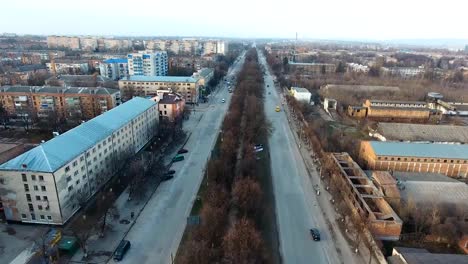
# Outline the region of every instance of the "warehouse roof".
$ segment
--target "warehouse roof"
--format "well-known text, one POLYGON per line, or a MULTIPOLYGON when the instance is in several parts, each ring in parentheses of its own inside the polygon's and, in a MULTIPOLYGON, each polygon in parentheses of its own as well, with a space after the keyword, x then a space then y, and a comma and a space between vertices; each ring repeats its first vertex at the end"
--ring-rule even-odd
POLYGON ((113 59, 109 59, 102 61, 105 63, 128 63, 128 59, 124 58, 111 58, 113 59))
POLYGON ((412 157, 435 158, 443 158, 464 159, 468 159, 468 145, 443 144, 423 143, 413 143, 393 142, 389 142, 369 141, 373 149, 375 154, 381 156, 405 156, 412 157))
POLYGON ((152 82, 183 82, 196 83, 197 79, 194 78, 189 76, 142 76, 131 76, 128 78, 122 78, 121 81, 131 81, 152 82))
POLYGON ((101 141, 126 124, 132 119, 156 104, 154 101, 136 97, 129 101, 102 114, 79 126, 32 149, 1 165, 0 170, 18 170, 48 172, 54 172, 93 146, 98 142, 101 141))

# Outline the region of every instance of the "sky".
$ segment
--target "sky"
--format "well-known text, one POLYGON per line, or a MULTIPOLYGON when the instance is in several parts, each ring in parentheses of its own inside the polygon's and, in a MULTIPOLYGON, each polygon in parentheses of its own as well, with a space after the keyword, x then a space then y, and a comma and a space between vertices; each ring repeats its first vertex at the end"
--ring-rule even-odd
POLYGON ((255 38, 294 38, 297 31, 300 39, 384 40, 399 39, 436 39, 443 38, 468 39, 467 0, 307 0, 234 0, 229 1, 215 0, 111 0, 78 0, 74 1, 62 0, 3 0, 0 6, 3 12, 0 18, 0 32, 23 34, 54 35, 106 35, 145 36, 199 36, 255 38))

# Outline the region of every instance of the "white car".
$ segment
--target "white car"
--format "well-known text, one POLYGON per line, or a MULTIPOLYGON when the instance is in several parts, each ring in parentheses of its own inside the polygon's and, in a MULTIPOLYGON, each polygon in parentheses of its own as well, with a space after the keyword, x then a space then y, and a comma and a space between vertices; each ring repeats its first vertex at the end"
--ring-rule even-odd
POLYGON ((224 98, 220 101, 223 103, 225 103, 225 99, 224 98))

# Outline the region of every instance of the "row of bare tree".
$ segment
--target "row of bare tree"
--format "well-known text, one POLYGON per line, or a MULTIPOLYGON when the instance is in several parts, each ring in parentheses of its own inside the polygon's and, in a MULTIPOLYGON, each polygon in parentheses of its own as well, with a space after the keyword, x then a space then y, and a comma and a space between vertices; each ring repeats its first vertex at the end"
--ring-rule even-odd
POLYGON ((268 126, 263 111, 263 79, 261 70, 259 66, 256 50, 252 49, 247 54, 245 64, 238 77, 238 83, 234 91, 229 109, 223 122, 219 147, 207 164, 206 177, 206 188, 201 195, 203 203, 201 211, 201 224, 190 230, 178 258, 179 263, 191 263, 195 264, 208 263, 268 263, 267 256, 262 235, 259 229, 260 217, 262 213, 262 190, 257 178, 256 156, 253 147, 260 134, 268 131, 268 126))

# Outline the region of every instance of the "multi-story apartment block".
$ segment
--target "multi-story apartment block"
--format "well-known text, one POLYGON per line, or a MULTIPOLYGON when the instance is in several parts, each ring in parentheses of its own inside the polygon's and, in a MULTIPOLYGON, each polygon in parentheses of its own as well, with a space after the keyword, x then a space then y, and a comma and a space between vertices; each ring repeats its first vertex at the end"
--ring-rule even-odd
POLYGON ((119 87, 122 94, 123 98, 128 100, 134 96, 149 96, 153 97, 158 95, 158 91, 163 90, 170 92, 181 94, 187 103, 191 103, 193 104, 198 103, 200 86, 199 83, 199 79, 191 77, 167 76, 129 76, 131 77, 119 80, 119 87))
POLYGON ((61 225, 67 222, 79 209, 81 204, 95 194, 111 177, 120 168, 123 162, 141 150, 156 135, 159 117, 157 105, 154 101, 142 98, 135 98, 111 110, 8 161, 0 166, 0 198, 2 202, 6 220, 27 223, 50 224, 61 225))
POLYGON ((88 61, 82 60, 55 60, 57 61, 53 62, 46 63, 47 70, 51 73, 56 74, 69 74, 74 75, 87 74, 89 71, 89 66, 88 61))
POLYGON ((56 87, 13 86, 4 86, 0 88, 0 101, 7 112, 12 119, 19 118, 28 117, 32 119, 39 118, 47 118, 51 112, 55 113, 58 118, 78 121, 91 119, 121 104, 120 90, 105 88, 94 88, 74 87, 70 88, 56 87))
POLYGON ((47 42, 48 48, 52 49, 55 48, 64 48, 74 50, 80 50, 81 46, 80 45, 80 38, 76 37, 56 36, 48 36, 47 38, 47 42))
POLYGON ((384 75, 391 76, 398 76, 404 78, 411 78, 420 77, 424 74, 425 70, 423 67, 392 67, 386 68, 388 67, 383 67, 381 68, 383 76, 384 75))
POLYGON ((384 142, 374 141, 362 141, 360 147, 360 159, 369 169, 376 170, 389 170, 396 171, 419 172, 441 173, 453 177, 468 177, 468 145, 425 143, 384 142))
POLYGON ((168 69, 168 63, 167 52, 163 51, 158 51, 156 52, 143 52, 128 54, 128 68, 130 76, 163 76, 167 75, 168 69))
POLYGON ((124 77, 128 77, 129 73, 128 66, 128 60, 126 59, 114 58, 116 59, 111 59, 105 60, 99 65, 101 75, 111 79, 114 80, 118 80, 124 77))
POLYGON ((81 50, 93 51, 97 49, 98 47, 98 43, 97 38, 80 38, 80 46, 81 50))
POLYGON ((211 79, 213 78, 214 74, 214 70, 210 68, 203 68, 197 71, 198 72, 193 73, 192 77, 199 80, 199 85, 202 86, 207 86, 211 79))
POLYGON ((323 74, 334 73, 336 70, 336 65, 334 64, 320 63, 303 63, 289 62, 289 65, 292 71, 297 71, 301 73, 301 74, 310 75, 318 75, 323 74))

